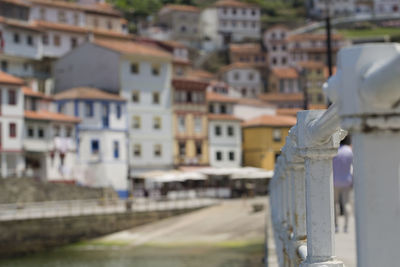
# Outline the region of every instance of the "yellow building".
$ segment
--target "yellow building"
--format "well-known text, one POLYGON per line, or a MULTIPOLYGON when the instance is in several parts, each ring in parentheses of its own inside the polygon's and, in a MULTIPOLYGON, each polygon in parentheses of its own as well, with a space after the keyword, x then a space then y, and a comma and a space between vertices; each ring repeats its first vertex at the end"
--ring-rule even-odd
POLYGON ((177 166, 196 166, 207 165, 209 164, 208 129, 207 108, 206 99, 206 89, 209 83, 193 79, 185 78, 175 78, 173 82, 174 93, 173 116, 174 142, 174 164, 177 166))
POLYGON ((285 143, 285 140, 291 127, 296 124, 296 118, 290 116, 268 115, 263 115, 247 121, 242 124, 243 146, 243 158, 244 166, 249 166, 261 168, 268 170, 273 170, 276 158, 279 156, 281 149, 285 143))

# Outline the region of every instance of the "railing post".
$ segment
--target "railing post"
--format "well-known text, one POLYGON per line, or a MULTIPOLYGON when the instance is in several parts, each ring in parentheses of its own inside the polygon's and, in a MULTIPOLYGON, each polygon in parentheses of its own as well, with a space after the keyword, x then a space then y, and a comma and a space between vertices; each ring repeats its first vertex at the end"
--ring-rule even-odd
POLYGON ((326 142, 318 143, 312 138, 309 131, 310 125, 324 113, 324 111, 313 110, 309 111, 302 111, 297 114, 298 140, 298 145, 301 153, 305 159, 306 192, 307 228, 307 260, 300 265, 304 267, 342 267, 345 265, 334 256, 334 219, 333 196, 332 160, 337 151, 340 139, 340 134, 337 130, 326 142))
POLYGON ((307 232, 306 231, 306 216, 305 177, 304 158, 301 157, 300 152, 297 146, 297 127, 292 127, 286 140, 286 144, 282 151, 286 159, 290 175, 289 178, 291 185, 290 199, 292 212, 290 226, 291 224, 291 239, 289 251, 292 263, 298 266, 302 260, 299 256, 298 250, 300 246, 305 244, 307 232))
POLYGON ((338 56, 338 74, 328 81, 327 91, 332 99, 336 97, 343 128, 351 131, 354 157, 354 178, 356 227, 357 239, 357 264, 361 267, 392 266, 399 266, 400 214, 400 114, 399 106, 400 96, 400 46, 396 44, 374 44, 353 47, 341 50, 338 56))

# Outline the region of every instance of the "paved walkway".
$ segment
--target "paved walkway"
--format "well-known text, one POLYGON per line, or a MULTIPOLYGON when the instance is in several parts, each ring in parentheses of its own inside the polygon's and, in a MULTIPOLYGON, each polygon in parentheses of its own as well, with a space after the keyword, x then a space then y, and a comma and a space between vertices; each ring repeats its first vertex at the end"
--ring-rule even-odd
MULTIPOLYGON (((336 253, 337 257, 344 262, 346 267, 356 267, 356 251, 355 226, 354 217, 352 216, 349 221, 349 229, 348 233, 344 233, 342 228, 338 229, 341 231, 335 235, 335 239, 336 253)), ((339 220, 339 225, 342 226, 344 225, 344 219, 342 216, 339 220)))

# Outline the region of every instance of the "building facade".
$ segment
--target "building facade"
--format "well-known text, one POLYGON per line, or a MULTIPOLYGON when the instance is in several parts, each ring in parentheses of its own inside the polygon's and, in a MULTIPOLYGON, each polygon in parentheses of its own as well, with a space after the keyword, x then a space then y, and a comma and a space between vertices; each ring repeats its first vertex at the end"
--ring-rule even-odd
POLYGON ((1 153, 0 169, 2 178, 11 177, 18 177, 22 175, 25 168, 25 163, 23 155, 23 131, 24 101, 22 89, 24 82, 20 79, 0 71, 0 91, 1 95, 0 116, 0 149, 1 153))
POLYGON ((243 150, 244 166, 249 166, 261 168, 268 170, 273 170, 276 159, 279 155, 282 147, 283 147, 290 128, 296 124, 296 118, 291 116, 282 116, 276 115, 272 116, 268 115, 263 115, 246 121, 242 124, 243 136, 243 150))
POLYGON ((209 149, 209 161, 211 167, 240 167, 242 159, 241 146, 242 142, 241 129, 241 120, 233 115, 233 107, 236 100, 221 94, 211 92, 207 92, 208 114, 208 119, 209 123, 208 127, 209 149))
POLYGON ((39 180, 52 181, 78 182, 76 175, 76 159, 77 151, 75 133, 76 135, 76 125, 80 122, 80 118, 59 113, 53 111, 54 107, 52 98, 48 97, 41 93, 33 90, 28 87, 23 87, 24 101, 24 122, 23 145, 24 154, 26 165, 26 170, 25 175, 39 180))
POLYGON ((209 164, 208 124, 207 112, 206 91, 208 83, 199 80, 184 78, 176 78, 173 80, 174 96, 173 109, 174 115, 173 119, 174 141, 174 148, 173 152, 174 158, 174 165, 179 166, 204 166, 209 164))
POLYGON ((229 85, 235 88, 240 92, 242 97, 256 98, 259 94, 263 92, 263 83, 260 71, 255 67, 251 64, 245 63, 234 63, 229 65, 222 68, 220 74, 221 79, 229 85))
POLYGON ((289 63, 289 53, 287 41, 287 38, 289 34, 289 29, 285 26, 281 25, 277 25, 270 28, 264 32, 263 37, 263 43, 268 53, 268 64, 269 68, 282 67, 287 67, 289 63))
POLYGON ((168 33, 169 40, 177 40, 182 41, 189 45, 194 46, 198 46, 200 40, 199 23, 201 10, 197 7, 186 5, 182 5, 168 4, 161 9, 158 14, 158 22, 162 29, 168 33))
POLYGON ((80 87, 75 88, 59 93, 54 96, 58 109, 61 113, 79 118, 81 121, 74 134, 77 145, 76 177, 79 183, 89 186, 100 187, 111 187, 115 189, 121 198, 129 196, 128 185, 128 137, 126 100, 117 95, 104 92, 94 88, 80 87))
POLYGON ((295 68, 287 67, 282 67, 278 68, 272 68, 269 75, 268 86, 268 92, 279 93, 297 93, 301 92, 300 83, 298 72, 295 68))
POLYGON ((171 79, 172 75, 172 55, 155 45, 134 42, 110 41, 96 41, 79 47, 71 52, 56 63, 55 72, 56 89, 60 91, 79 86, 93 86, 112 93, 118 94, 127 100, 127 116, 130 144, 129 153, 131 176, 152 170, 169 169, 173 167, 173 158, 172 103, 171 79))
POLYGON ((234 0, 220 0, 215 3, 216 12, 218 20, 218 26, 217 31, 222 42, 222 46, 225 46, 232 42, 239 42, 248 39, 260 39, 260 33, 261 25, 260 20, 261 14, 260 9, 258 6, 234 0))
POLYGON ((235 63, 239 62, 244 63, 248 63, 258 67, 266 67, 268 63, 267 62, 268 57, 266 51, 264 51, 260 43, 246 43, 242 44, 229 44, 229 57, 230 63, 235 63))

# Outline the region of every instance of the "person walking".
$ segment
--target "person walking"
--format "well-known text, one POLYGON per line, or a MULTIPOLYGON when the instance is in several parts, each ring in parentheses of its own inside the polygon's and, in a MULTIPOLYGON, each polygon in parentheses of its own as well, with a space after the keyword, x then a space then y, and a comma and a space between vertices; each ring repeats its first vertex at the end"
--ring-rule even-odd
POLYGON ((343 214, 345 218, 344 232, 348 232, 349 210, 348 204, 349 202, 350 194, 353 184, 352 163, 353 165, 353 154, 351 146, 350 136, 346 136, 346 138, 342 140, 337 155, 333 159, 333 167, 334 189, 334 199, 335 221, 335 229, 337 233, 339 231, 338 220, 339 213, 343 214))

